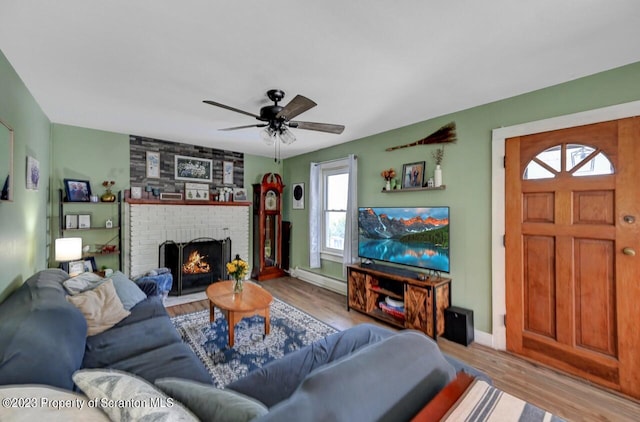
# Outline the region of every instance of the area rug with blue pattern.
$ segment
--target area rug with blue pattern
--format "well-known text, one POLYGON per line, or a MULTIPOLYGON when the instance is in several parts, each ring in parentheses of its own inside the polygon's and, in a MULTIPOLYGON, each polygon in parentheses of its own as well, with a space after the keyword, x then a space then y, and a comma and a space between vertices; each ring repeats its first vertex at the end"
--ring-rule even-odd
POLYGON ((274 297, 270 310, 270 334, 264 337, 264 317, 256 316, 242 319, 235 327, 235 343, 232 349, 228 345, 228 324, 219 309, 215 308, 215 321, 211 324, 208 310, 182 315, 170 318, 185 343, 189 345, 211 374, 214 384, 218 387, 222 387, 273 360, 280 358, 289 353, 337 331, 339 331, 304 312, 274 297))

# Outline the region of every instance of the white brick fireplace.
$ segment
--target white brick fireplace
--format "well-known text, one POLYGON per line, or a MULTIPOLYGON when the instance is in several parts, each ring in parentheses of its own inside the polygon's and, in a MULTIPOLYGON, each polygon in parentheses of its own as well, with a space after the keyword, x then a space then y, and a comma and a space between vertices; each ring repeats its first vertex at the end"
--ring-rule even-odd
POLYGON ((213 205, 137 204, 127 203, 125 207, 125 241, 128 246, 129 252, 125 258, 124 268, 128 268, 130 275, 135 277, 159 266, 158 258, 160 245, 164 242, 169 240, 178 243, 187 242, 199 237, 208 237, 220 240, 230 237, 232 244, 232 258, 238 253, 244 260, 249 260, 249 220, 250 206, 237 204, 213 205))

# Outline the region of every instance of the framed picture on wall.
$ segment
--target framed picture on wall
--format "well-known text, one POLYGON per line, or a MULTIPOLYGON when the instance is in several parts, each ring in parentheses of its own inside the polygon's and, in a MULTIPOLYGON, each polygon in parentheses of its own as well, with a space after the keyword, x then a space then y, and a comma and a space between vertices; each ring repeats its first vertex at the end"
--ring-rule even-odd
POLYGON ((177 155, 175 155, 175 180, 179 180, 201 182, 212 182, 213 178, 213 163, 211 159, 207 159, 177 155))
POLYGON ((401 185, 403 189, 408 188, 418 188, 422 187, 425 167, 425 161, 420 162, 410 163, 403 165, 402 180, 401 185))
POLYGON ((228 185, 230 185, 234 183, 233 173, 234 171, 234 166, 233 162, 225 161, 223 163, 223 184, 228 185))
POLYGON ((90 202, 91 191, 90 182, 86 180, 64 179, 64 186, 66 197, 66 202, 90 202))
POLYGON ((160 152, 146 151, 146 178, 160 178, 160 152))

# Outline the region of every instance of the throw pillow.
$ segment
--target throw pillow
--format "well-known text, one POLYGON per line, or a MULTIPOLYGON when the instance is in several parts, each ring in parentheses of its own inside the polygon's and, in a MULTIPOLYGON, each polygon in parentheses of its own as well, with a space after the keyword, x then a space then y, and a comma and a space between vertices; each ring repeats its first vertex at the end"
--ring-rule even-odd
POLYGON ((111 279, 107 279, 106 281, 96 288, 73 296, 68 296, 66 299, 79 309, 87 321, 88 329, 87 336, 96 335, 112 327, 123 319, 130 315, 130 311, 125 310, 120 300, 117 295, 111 279))
POLYGON ((211 385, 175 378, 164 378, 155 380, 155 385, 167 394, 183 404, 199 418, 204 421, 229 422, 239 422, 248 421, 268 413, 268 409, 261 403, 242 394, 229 390, 219 389, 211 385))
POLYGON ((120 271, 116 271, 111 277, 117 294, 121 301, 124 307, 127 311, 131 310, 136 304, 147 298, 147 295, 132 281, 120 271))
POLYGON ((93 289, 97 287, 105 281, 105 279, 94 273, 89 272, 85 272, 73 277, 66 280, 62 283, 65 288, 70 295, 76 295, 85 291, 93 289))
POLYGON ((63 422, 74 421, 109 422, 109 417, 98 408, 90 405, 86 397, 69 391, 57 388, 37 385, 11 385, 0 387, 0 397, 3 401, 3 405, 0 409, 0 421, 24 422, 31 421, 63 422), (4 400, 9 400, 6 404, 4 400))
POLYGON ((114 370, 93 369, 89 370, 77 370, 73 376, 73 380, 83 393, 91 399, 113 404, 112 406, 102 406, 102 410, 114 421, 134 421, 142 420, 165 421, 184 421, 195 422, 199 421, 192 414, 173 399, 169 397, 144 380, 132 374, 114 370))

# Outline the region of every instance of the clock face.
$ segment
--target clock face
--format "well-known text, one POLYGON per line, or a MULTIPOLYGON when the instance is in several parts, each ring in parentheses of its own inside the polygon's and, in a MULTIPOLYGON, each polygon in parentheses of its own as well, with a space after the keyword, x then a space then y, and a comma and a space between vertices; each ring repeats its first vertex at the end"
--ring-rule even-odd
POLYGON ((277 197, 275 192, 273 191, 268 191, 265 196, 265 209, 268 210, 276 210, 277 208, 277 197))

